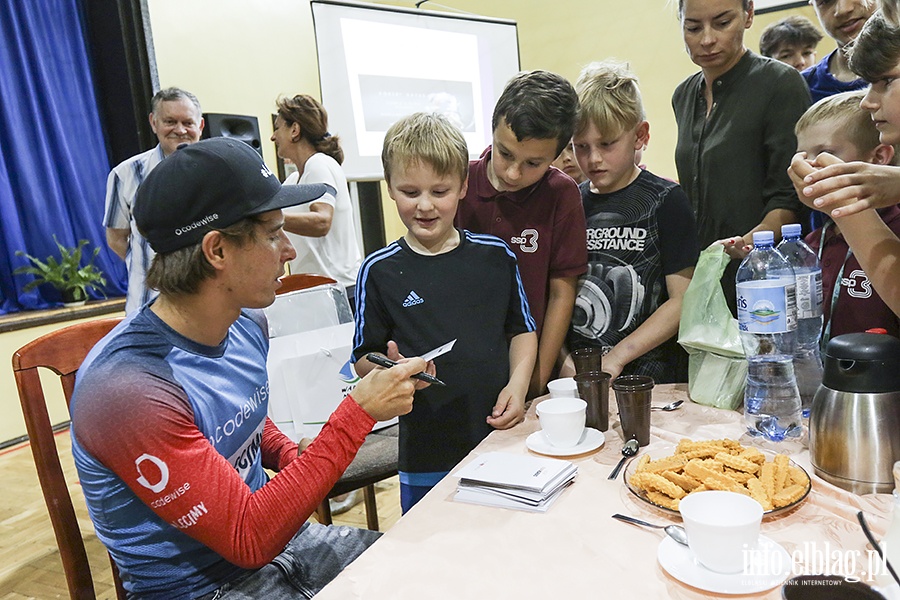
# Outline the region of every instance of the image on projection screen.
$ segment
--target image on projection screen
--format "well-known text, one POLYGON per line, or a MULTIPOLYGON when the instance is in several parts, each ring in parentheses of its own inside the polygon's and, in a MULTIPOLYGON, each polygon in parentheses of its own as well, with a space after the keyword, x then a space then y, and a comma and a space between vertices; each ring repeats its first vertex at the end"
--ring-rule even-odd
POLYGON ((475 124, 473 83, 417 78, 389 77, 376 75, 359 75, 359 82, 364 118, 364 128, 368 131, 385 131, 400 118, 415 112, 433 112, 443 114, 463 132, 475 132, 475 124))
MULTIPOLYGON (((380 156, 384 136, 388 128, 402 116, 439 107, 442 103, 451 107, 454 101, 470 106, 481 104, 480 68, 477 36, 465 33, 429 30, 417 27, 344 18, 341 24, 359 150, 362 156, 380 156), (421 49, 430 48, 446 49, 441 52, 410 52, 411 48, 421 49), (378 44, 369 43, 377 38, 378 44), (461 90, 466 90, 462 96, 458 95, 461 90)), ((478 117, 469 129, 472 144, 480 144, 485 121, 478 117)))
POLYGON ((491 117, 494 105, 507 81, 519 70, 518 42, 515 22, 475 17, 448 16, 442 13, 327 0, 312 0, 311 5, 314 18, 323 104, 329 112, 329 130, 340 136, 345 155, 343 167, 350 180, 376 179, 382 176, 380 158, 384 136, 388 128, 401 117, 420 111, 443 113, 462 130, 472 157, 477 157, 491 141, 491 117))

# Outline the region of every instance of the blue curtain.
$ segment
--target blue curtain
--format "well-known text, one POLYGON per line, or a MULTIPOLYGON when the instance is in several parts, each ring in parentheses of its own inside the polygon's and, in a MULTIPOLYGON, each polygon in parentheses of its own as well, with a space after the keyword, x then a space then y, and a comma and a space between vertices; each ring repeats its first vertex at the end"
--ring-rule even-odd
POLYGON ((21 288, 33 278, 29 275, 13 275, 14 270, 28 262, 15 254, 18 249, 42 259, 58 254, 53 235, 64 245, 75 246, 81 238, 90 240, 90 250, 99 245, 102 249, 94 264, 106 274, 108 296, 123 296, 126 284, 124 263, 107 248, 102 224, 106 177, 110 168, 98 109, 79 0, 0 0, 0 314, 54 306, 60 299, 58 292, 46 285, 24 294, 21 288))

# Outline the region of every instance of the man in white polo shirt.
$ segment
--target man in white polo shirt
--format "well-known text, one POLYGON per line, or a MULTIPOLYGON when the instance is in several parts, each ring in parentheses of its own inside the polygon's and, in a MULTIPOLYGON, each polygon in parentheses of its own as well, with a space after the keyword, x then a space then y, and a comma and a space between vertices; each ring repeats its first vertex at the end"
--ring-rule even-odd
POLYGON ((152 149, 125 160, 111 171, 108 178, 103 224, 106 228, 106 236, 109 247, 126 262, 128 277, 126 304, 126 313, 131 313, 138 309, 156 294, 145 285, 145 276, 154 255, 153 251, 137 230, 132 214, 138 189, 152 169, 183 144, 191 144, 199 141, 204 125, 200 103, 192 93, 175 87, 171 87, 158 91, 151 100, 150 124, 159 141, 158 145, 152 149))

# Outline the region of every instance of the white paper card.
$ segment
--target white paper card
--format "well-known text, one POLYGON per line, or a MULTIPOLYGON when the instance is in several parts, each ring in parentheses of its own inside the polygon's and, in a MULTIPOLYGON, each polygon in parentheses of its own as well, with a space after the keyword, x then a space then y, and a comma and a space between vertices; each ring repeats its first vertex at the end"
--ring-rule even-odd
POLYGON ((451 341, 444 344, 433 350, 421 355, 421 358, 427 362, 432 360, 438 357, 451 351, 454 345, 457 340, 455 339, 451 341))

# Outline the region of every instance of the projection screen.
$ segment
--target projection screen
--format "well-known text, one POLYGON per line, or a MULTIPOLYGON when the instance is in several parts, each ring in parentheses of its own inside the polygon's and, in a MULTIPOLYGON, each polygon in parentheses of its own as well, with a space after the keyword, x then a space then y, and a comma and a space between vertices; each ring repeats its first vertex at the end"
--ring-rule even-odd
POLYGON ((505 84, 520 68, 516 23, 513 21, 358 3, 311 0, 315 31, 322 99, 329 116, 329 128, 333 134, 340 135, 345 157, 343 167, 348 179, 358 181, 382 179, 380 156, 384 133, 400 117, 419 111, 441 112, 462 129, 472 158, 478 156, 491 141, 491 116, 494 105, 505 84))

